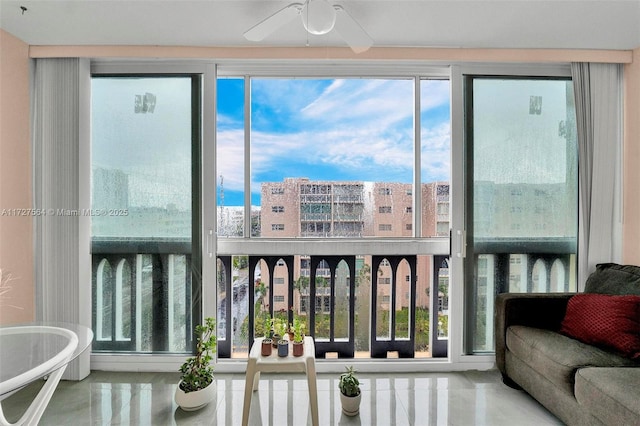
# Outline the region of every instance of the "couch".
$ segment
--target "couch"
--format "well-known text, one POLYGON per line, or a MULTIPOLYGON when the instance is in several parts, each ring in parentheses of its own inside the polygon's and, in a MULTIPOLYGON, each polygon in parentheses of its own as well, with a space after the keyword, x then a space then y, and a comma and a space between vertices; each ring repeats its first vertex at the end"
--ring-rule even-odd
POLYGON ((640 425, 640 334, 640 266, 610 264, 598 264, 596 270, 587 280, 584 293, 528 294, 503 293, 497 296, 495 308, 496 365, 502 374, 504 383, 510 386, 523 389, 566 424, 573 425, 640 425))

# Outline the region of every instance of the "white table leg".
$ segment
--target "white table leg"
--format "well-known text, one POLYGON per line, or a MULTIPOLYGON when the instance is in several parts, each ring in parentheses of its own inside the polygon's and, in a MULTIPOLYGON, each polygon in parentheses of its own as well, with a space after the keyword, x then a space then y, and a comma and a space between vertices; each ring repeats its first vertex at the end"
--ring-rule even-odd
POLYGON ((261 373, 259 372, 261 371, 257 371, 254 376, 253 386, 252 390, 255 391, 257 391, 259 387, 259 382, 261 373))
POLYGON ((242 426, 248 426, 248 421, 251 403, 253 389, 256 377, 256 375, 259 380, 259 372, 256 372, 256 359, 249 359, 247 366, 245 382, 245 388, 243 408, 242 426))
POLYGON ((317 387, 316 378, 315 361, 313 357, 308 357, 306 363, 306 371, 309 393, 310 407, 311 405, 312 422, 313 426, 319 426, 318 410, 317 387))

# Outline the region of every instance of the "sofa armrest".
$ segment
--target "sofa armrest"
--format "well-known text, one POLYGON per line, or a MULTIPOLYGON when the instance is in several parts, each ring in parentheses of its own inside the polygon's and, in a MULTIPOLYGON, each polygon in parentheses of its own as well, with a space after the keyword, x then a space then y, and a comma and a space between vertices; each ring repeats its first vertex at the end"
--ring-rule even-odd
POLYGON ((501 373, 506 376, 505 366, 506 332, 509 326, 516 325, 521 325, 551 330, 559 330, 566 311, 568 301, 575 293, 503 293, 496 296, 495 307, 494 329, 496 364, 501 373))

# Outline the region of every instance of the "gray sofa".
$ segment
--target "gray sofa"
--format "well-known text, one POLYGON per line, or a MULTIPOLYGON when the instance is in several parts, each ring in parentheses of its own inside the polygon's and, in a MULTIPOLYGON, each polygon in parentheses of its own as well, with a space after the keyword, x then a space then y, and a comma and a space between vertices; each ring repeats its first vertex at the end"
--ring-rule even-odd
MULTIPOLYGON (((495 314, 496 363, 507 385, 525 390, 567 425, 640 425, 640 361, 623 356, 611 350, 586 344, 559 333, 569 300, 575 294, 524 294, 507 293, 496 296, 495 314)), ((640 267, 628 265, 600 264, 586 282, 585 293, 640 295, 640 267)))

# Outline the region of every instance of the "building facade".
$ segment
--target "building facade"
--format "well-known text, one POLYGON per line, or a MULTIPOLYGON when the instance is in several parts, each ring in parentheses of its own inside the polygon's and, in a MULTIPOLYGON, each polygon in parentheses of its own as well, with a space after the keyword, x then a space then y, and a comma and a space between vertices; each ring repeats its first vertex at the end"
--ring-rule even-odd
MULTIPOLYGON (((268 238, 393 238, 412 237, 414 233, 413 185, 401 183, 350 181, 314 181, 304 178, 288 178, 281 182, 267 182, 262 184, 261 195, 261 237, 268 238)), ((413 303, 419 308, 429 309, 433 266, 431 257, 425 256, 417 262, 417 289, 415 302, 411 301, 410 278, 411 271, 408 264, 401 264, 393 277, 389 262, 382 262, 376 274, 377 278, 377 310, 391 311, 391 289, 395 287, 395 311, 408 307, 413 303)), ((449 232, 449 183, 438 182, 422 184, 422 237, 447 237, 449 232)), ((300 282, 306 283, 312 273, 308 256, 296 256, 294 275, 295 287, 294 300, 287 301, 287 271, 284 264, 274 269, 274 311, 292 308, 298 313, 304 315, 307 309, 309 296, 300 282)), ((329 290, 326 286, 330 281, 330 272, 326 264, 321 261, 316 271, 316 313, 331 312, 329 290)), ((336 287, 348 287, 348 272, 337 269, 336 274, 336 287)), ((371 256, 364 255, 358 258, 356 276, 362 277, 361 268, 365 265, 371 265, 371 256)), ((261 268, 260 274, 262 282, 269 283, 267 268, 261 268)), ((439 304, 441 308, 447 305, 446 301, 439 304)), ((448 276, 439 278, 448 281, 448 276)), ((359 286, 357 292, 365 290, 359 286)))

